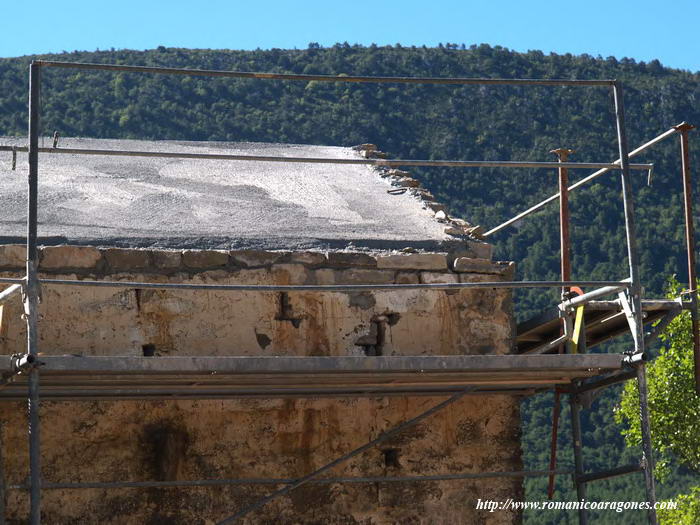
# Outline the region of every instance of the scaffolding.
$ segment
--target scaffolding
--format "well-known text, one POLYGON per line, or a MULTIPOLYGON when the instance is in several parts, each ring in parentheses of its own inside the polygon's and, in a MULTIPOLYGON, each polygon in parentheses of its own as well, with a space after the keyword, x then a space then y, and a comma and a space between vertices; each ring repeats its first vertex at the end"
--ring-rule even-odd
MULTIPOLYGON (((308 483, 366 483, 546 476, 571 475, 580 501, 586 498, 586 485, 593 481, 640 471, 644 473, 649 523, 656 524, 654 467, 647 396, 645 347, 683 309, 692 312, 696 377, 700 363, 688 135, 693 126, 683 123, 630 152, 626 134, 622 84, 614 80, 451 78, 339 76, 256 73, 46 61, 32 61, 29 73, 29 141, 27 147, 0 146, 0 151, 12 151, 14 168, 17 152, 29 153, 26 272, 23 278, 0 278, 0 284, 10 285, 0 293, 0 304, 21 293, 27 328, 27 352, 21 355, 0 356, 0 401, 29 399, 29 478, 26 484, 5 486, 0 478, 0 490, 29 490, 31 525, 41 523, 41 491, 54 489, 246 485, 266 485, 281 487, 218 523, 230 524, 278 497, 308 483), (427 284, 359 285, 228 285, 44 279, 38 275, 38 190, 39 154, 140 156, 215 160, 357 164, 385 167, 424 166, 530 168, 557 168, 561 191, 484 234, 488 237, 556 200, 560 201, 562 276, 560 281, 524 281, 427 284), (613 94, 619 159, 611 163, 568 163, 566 150, 556 150, 559 162, 351 159, 307 158, 114 150, 39 148, 41 75, 43 68, 63 68, 100 71, 298 81, 464 85, 567 86, 609 88, 613 94), (193 357, 62 356, 38 355, 38 309, 40 286, 56 285, 269 292, 340 292, 419 289, 444 290, 476 288, 562 288, 562 301, 553 309, 518 326, 514 355, 494 355, 359 357, 193 357), (41 479, 39 394, 45 400, 152 399, 220 399, 250 397, 431 395, 447 396, 444 401, 318 469, 296 479, 262 478, 173 481, 52 483, 41 479), (574 471, 555 469, 555 445, 549 470, 510 472, 486 472, 417 476, 328 478, 320 475, 468 395, 501 394, 526 395, 553 390, 570 396, 574 459, 574 471), (652 170, 652 164, 631 164, 630 158, 676 133, 681 138, 689 283, 688 298, 675 300, 644 300, 642 295, 631 186, 631 170, 652 170), (629 277, 610 281, 571 281, 568 257, 568 192, 614 169, 621 174, 629 277), (584 395, 631 378, 638 380, 643 457, 639 463, 602 472, 586 473, 583 463, 580 413, 584 395), (584 350, 622 333, 631 333, 634 347, 624 354, 587 354, 584 350), (599 170, 569 187, 567 169, 595 169, 599 170), (576 345, 577 353, 556 352, 565 345, 576 345), (644 325, 657 322, 646 335, 644 325), (616 293, 617 300, 600 300, 616 293), (581 286, 596 288, 585 294, 581 286)), ((587 524, 587 511, 580 509, 578 523, 587 524)), ((555 407, 553 431, 559 414, 555 407)))

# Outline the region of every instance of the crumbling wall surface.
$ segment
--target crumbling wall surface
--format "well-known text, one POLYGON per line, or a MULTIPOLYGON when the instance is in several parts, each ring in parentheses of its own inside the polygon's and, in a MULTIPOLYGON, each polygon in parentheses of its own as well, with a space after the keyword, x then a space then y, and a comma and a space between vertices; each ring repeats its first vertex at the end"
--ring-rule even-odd
MULTIPOLYGON (((513 338, 510 290, 500 289, 445 291, 412 290, 352 293, 278 293, 125 289, 43 285, 40 315, 40 351, 49 354, 110 355, 143 355, 147 348, 158 356, 189 355, 344 355, 501 354, 510 352, 513 338)), ((441 401, 440 397, 399 397, 391 398, 271 399, 176 401, 43 402, 42 411, 43 475, 49 481, 183 480, 217 478, 298 478, 441 401)), ((363 253, 186 251, 176 252, 60 246, 42 250, 40 272, 49 277, 164 282, 267 284, 366 284, 510 280, 512 265, 491 262, 478 245, 461 256, 426 253, 368 255, 363 253)), ((475 510, 476 499, 520 499, 521 480, 489 479, 409 483, 309 484, 251 514, 247 523, 518 523, 519 514, 475 510)), ((518 402, 513 397, 470 396, 331 472, 332 477, 420 475, 520 469, 518 402)), ((280 486, 268 485, 237 485, 207 488, 46 490, 42 506, 46 523, 213 523, 280 486)), ((25 404, 1 404, 0 419, 5 478, 10 485, 24 483, 27 471, 25 404)), ((24 352, 25 333, 18 299, 3 308, 0 353, 24 352)), ((24 255, 21 247, 0 246, 0 276, 16 276, 24 255)), ((24 523, 27 513, 27 493, 12 489, 6 495, 9 523, 24 523)))

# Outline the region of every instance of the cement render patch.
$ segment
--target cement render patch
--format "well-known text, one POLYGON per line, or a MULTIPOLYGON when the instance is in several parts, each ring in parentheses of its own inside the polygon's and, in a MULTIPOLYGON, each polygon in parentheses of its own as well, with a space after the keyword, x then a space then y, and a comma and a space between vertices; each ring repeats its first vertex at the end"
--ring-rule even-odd
MULTIPOLYGON (((384 250, 411 247, 433 251, 453 241, 444 232, 444 225, 434 219, 434 214, 422 201, 408 193, 399 195, 386 193, 392 185, 369 166, 265 162, 145 158, 51 154, 39 154, 39 233, 42 244, 87 244, 101 246, 218 249, 264 249, 289 250, 354 248, 384 250)), ((350 148, 338 147, 257 143, 224 143, 62 138, 58 148, 120 149, 175 152, 360 159, 360 154, 350 148)), ((19 152, 16 171, 11 171, 10 152, 0 155, 0 243, 18 242, 25 236, 27 155, 19 152)), ((0 138, 0 145, 26 145, 25 138, 0 138)), ((39 140, 46 147, 50 147, 51 139, 39 140)))

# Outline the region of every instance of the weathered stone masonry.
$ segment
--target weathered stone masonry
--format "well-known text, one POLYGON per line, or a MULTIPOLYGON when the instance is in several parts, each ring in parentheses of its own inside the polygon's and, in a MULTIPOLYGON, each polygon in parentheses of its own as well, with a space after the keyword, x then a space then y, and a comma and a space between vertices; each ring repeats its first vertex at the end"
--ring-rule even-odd
MULTIPOLYGON (((442 291, 413 290, 352 293, 189 291, 43 286, 39 351, 49 354, 172 356, 176 355, 343 356, 510 353, 513 337, 510 289, 442 291)), ((114 480, 299 477, 440 401, 430 397, 385 398, 259 399, 214 401, 44 402, 42 414, 43 473, 49 481, 107 481, 114 480)), ((41 254, 40 273, 53 277, 169 282, 266 284, 353 284, 424 283, 511 280, 513 264, 491 262, 489 245, 472 241, 460 254, 224 251, 168 251, 61 246, 45 247, 41 254)), ((475 499, 519 499, 521 480, 490 479, 442 482, 308 485, 250 515, 247 523, 516 523, 518 514, 476 512, 475 499)), ((466 398, 388 442, 334 470, 333 476, 391 476, 520 469, 518 400, 508 396, 475 396, 466 398)), ((213 523, 274 489, 271 485, 204 488, 44 491, 43 507, 46 523, 213 523)), ((27 471, 26 426, 23 403, 1 405, 3 460, 8 485, 22 483, 27 471)), ((4 355, 24 351, 25 335, 19 299, 3 307, 0 349, 4 355)), ((0 245, 0 276, 17 276, 24 263, 24 245, 0 245)), ((9 523, 23 523, 27 516, 26 496, 17 490, 8 492, 9 523)))

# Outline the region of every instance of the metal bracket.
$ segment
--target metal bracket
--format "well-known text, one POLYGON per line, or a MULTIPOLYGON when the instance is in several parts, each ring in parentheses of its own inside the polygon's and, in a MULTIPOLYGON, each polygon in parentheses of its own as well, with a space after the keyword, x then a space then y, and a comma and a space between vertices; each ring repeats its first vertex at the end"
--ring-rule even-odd
POLYGON ((628 292, 627 291, 623 291, 618 294, 619 302, 621 306, 629 325, 632 336, 635 344, 635 349, 637 346, 637 322, 634 314, 632 308, 628 292))

